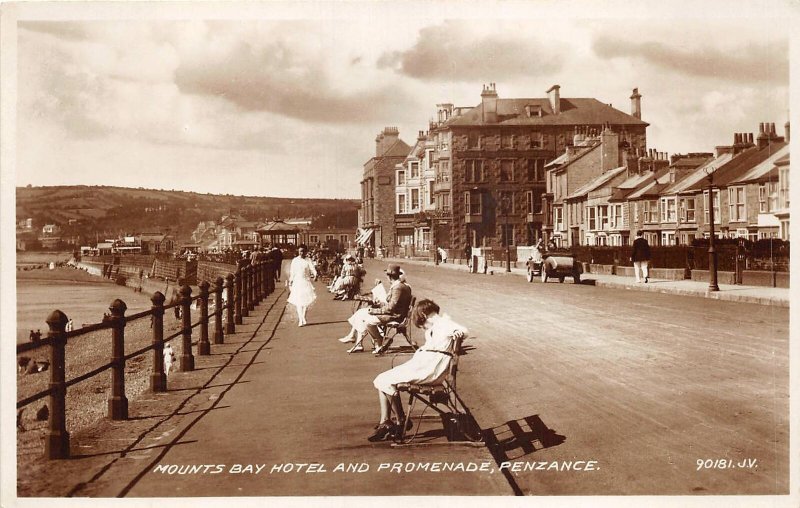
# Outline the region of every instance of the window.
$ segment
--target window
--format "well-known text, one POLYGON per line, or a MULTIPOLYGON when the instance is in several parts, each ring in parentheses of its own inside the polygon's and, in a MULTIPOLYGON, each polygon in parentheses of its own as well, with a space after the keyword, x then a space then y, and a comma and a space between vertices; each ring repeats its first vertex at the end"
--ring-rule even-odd
POLYGON ((309 235, 309 243, 314 244, 320 243, 319 242, 319 236, 317 235, 309 235))
POLYGON ((609 224, 610 228, 615 229, 619 229, 623 227, 622 206, 620 203, 615 205, 610 205, 610 219, 609 224))
POLYGON ((402 170, 398 171, 397 172, 397 185, 405 185, 406 183, 406 172, 402 170))
POLYGON ((691 223, 695 222, 695 201, 694 197, 690 197, 686 198, 680 198, 679 202, 680 208, 680 221, 684 223, 691 223))
POLYGON ((465 161, 465 182, 481 182, 484 180, 483 171, 483 160, 477 159, 470 159, 465 161))
POLYGON ((478 132, 474 131, 470 131, 467 136, 468 148, 473 149, 480 149, 480 137, 478 132))
POLYGON ((543 136, 541 132, 535 132, 531 133, 531 148, 535 149, 539 149, 543 147, 543 136))
POLYGON ((411 211, 414 211, 419 209, 420 205, 420 192, 418 188, 415 188, 411 189, 411 211))
POLYGON ((671 245, 675 245, 675 236, 674 232, 662 232, 661 235, 661 245, 669 246, 671 245))
POLYGON ((608 212, 608 205, 602 205, 597 207, 598 223, 599 229, 608 229, 609 225, 608 212))
POLYGON ((597 212, 596 207, 587 207, 588 215, 588 230, 597 230, 597 212))
POLYGON ((554 229, 560 231, 564 230, 563 217, 563 209, 560 207, 554 209, 554 229))
POLYGON ((497 213, 500 215, 513 215, 515 210, 514 195, 513 191, 498 191, 497 208, 497 213))
POLYGON ((434 203, 434 196, 435 198, 433 186, 434 184, 433 180, 429 180, 428 183, 428 205, 433 205, 434 203))
POLYGON ((511 246, 515 245, 515 239, 514 224, 503 224, 501 227, 501 241, 503 246, 511 246))
POLYGON ((409 178, 413 179, 415 178, 419 178, 419 162, 417 161, 413 161, 409 162, 409 178))
POLYGON ((513 162, 512 160, 502 160, 500 164, 500 182, 510 182, 514 181, 513 162))
POLYGON ((397 213, 400 214, 406 213, 406 195, 404 194, 398 194, 397 197, 397 213))
POLYGON ((526 194, 526 213, 529 214, 535 213, 533 211, 533 192, 531 191, 527 191, 526 194))
POLYGON ((329 242, 334 240, 334 235, 332 234, 327 234, 325 238, 326 242, 329 242))
POLYGON ((465 209, 465 213, 469 215, 481 215, 482 212, 481 207, 482 201, 480 193, 472 193, 468 191, 464 193, 465 209))
MULTIPOLYGON (((714 217, 714 224, 721 224, 720 211, 720 199, 719 190, 715 189, 713 195, 714 217)), ((707 190, 703 192, 704 206, 704 221, 707 225, 709 222, 709 205, 708 192, 707 190)))
POLYGON ((527 176, 528 182, 539 182, 543 183, 545 181, 544 166, 544 159, 528 159, 527 176))
POLYGON ((645 215, 644 220, 645 223, 658 223, 658 215, 659 209, 658 204, 658 200, 650 200, 643 202, 645 215))
POLYGON ((344 234, 341 234, 339 238, 339 242, 342 244, 347 244, 348 242, 348 235, 344 234))
POLYGON ((758 189, 759 209, 759 213, 769 213, 769 204, 767 200, 767 185, 763 183, 760 184, 758 189))
POLYGON ((731 187, 728 189, 729 197, 729 202, 730 222, 739 222, 746 221, 745 200, 745 187, 731 187))
POLYGON ((667 197, 668 198, 661 198, 661 223, 672 222, 677 222, 676 211, 676 199, 667 197))
POLYGON ((506 149, 513 149, 514 145, 514 136, 509 134, 505 134, 501 135, 501 148, 506 149))
POLYGON ((770 192, 770 203, 773 204, 773 193, 774 195, 774 209, 788 209, 790 206, 790 192, 789 188, 790 182, 790 175, 788 167, 782 167, 779 171, 779 183, 770 182, 770 186, 775 185, 775 190, 770 192))

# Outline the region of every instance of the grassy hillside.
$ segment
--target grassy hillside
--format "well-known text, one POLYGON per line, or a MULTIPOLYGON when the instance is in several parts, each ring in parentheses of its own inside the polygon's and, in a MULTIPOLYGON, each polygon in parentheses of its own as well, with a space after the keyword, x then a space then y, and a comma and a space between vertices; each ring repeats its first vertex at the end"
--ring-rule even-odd
POLYGON ((41 225, 55 223, 63 228, 65 236, 82 236, 86 240, 152 231, 171 231, 179 241, 185 241, 201 220, 217 220, 223 215, 232 212, 254 221, 276 218, 315 217, 315 225, 349 227, 356 228, 358 200, 311 199, 203 194, 191 192, 100 186, 55 186, 51 187, 17 187, 16 204, 17 220, 33 218, 34 228, 41 231, 41 225))

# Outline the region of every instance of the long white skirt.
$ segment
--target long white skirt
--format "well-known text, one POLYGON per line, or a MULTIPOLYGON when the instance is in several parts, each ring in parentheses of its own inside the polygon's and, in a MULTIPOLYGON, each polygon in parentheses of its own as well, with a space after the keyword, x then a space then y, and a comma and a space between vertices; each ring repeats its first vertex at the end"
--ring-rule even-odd
POLYGON ((373 384, 380 391, 390 396, 397 394, 396 384, 404 382, 418 384, 437 384, 446 376, 450 363, 451 358, 447 355, 441 353, 419 349, 409 361, 380 374, 375 378, 373 384))
POLYGON ((304 306, 308 307, 313 304, 316 299, 316 295, 312 282, 304 278, 294 280, 292 285, 290 288, 290 295, 287 301, 292 304, 299 307, 304 306))

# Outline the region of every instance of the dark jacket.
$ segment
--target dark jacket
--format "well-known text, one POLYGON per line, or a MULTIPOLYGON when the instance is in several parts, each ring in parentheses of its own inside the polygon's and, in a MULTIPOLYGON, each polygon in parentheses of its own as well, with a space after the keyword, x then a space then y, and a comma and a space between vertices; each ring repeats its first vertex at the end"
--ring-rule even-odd
POLYGON ((391 285, 388 293, 387 302, 379 307, 370 310, 370 314, 377 315, 382 322, 387 322, 393 320, 403 320, 408 313, 412 297, 411 287, 401 281, 400 283, 391 285))
POLYGON ((642 237, 637 237, 633 243, 633 248, 631 256, 631 260, 634 262, 638 261, 651 260, 651 254, 650 247, 647 241, 642 237))

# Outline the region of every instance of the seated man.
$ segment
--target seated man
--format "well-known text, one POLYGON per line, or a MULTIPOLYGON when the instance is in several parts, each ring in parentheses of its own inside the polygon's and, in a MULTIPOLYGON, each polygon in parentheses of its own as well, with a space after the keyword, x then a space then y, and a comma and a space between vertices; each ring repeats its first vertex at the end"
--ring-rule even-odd
MULTIPOLYGON (((355 342, 359 345, 368 332, 376 345, 373 354, 381 354, 389 347, 391 340, 384 345, 383 338, 377 326, 393 321, 402 320, 407 315, 412 297, 410 286, 400 280, 402 273, 399 265, 391 264, 385 272, 391 283, 387 296, 386 302, 374 307, 360 309, 348 319, 353 328, 348 336, 338 339, 342 342, 355 342)), ((363 347, 357 347, 353 351, 363 350, 363 347)))

